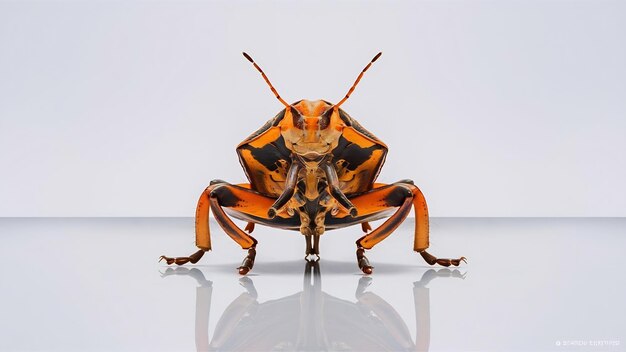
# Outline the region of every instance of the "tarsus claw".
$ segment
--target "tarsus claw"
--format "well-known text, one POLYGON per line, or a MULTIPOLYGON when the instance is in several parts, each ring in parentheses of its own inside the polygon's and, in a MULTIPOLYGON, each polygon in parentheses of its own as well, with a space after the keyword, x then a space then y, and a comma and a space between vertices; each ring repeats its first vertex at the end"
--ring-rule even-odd
POLYGON ((160 261, 165 260, 168 265, 170 265, 174 263, 175 262, 175 258, 170 258, 163 255, 159 258, 159 262, 162 262, 160 261))
POLYGON ((459 266, 461 262, 462 261, 466 263, 467 263, 467 261, 465 257, 461 257, 458 259, 454 259, 450 260, 450 263, 455 266, 459 266))
POLYGON ((465 257, 461 257, 457 259, 453 259, 437 258, 433 256, 424 250, 418 253, 420 253, 420 254, 427 263, 431 265, 438 264, 442 266, 447 267, 451 265, 458 266, 460 265, 461 261, 467 263, 467 261, 465 257))

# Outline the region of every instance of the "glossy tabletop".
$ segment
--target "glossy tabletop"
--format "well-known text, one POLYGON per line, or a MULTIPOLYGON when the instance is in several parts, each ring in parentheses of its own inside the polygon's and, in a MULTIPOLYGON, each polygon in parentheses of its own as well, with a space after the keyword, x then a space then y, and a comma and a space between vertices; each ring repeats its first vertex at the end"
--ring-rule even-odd
POLYGON ((255 268, 244 278, 235 271, 246 254, 212 222, 213 249, 197 264, 174 268, 158 262, 159 255, 182 256, 195 252, 192 218, 1 218, 0 223, 0 351, 301 351, 621 351, 626 349, 626 279, 622 269, 626 244, 626 218, 603 218, 529 219, 517 218, 433 218, 431 224, 431 254, 441 257, 467 256, 468 263, 458 268, 430 267, 412 250, 413 220, 409 218, 393 235, 367 253, 375 269, 371 276, 361 274, 356 264, 354 241, 362 235, 358 227, 328 232, 321 238, 321 261, 310 264, 303 259, 305 242, 299 233, 257 227, 253 234, 259 242, 255 268))

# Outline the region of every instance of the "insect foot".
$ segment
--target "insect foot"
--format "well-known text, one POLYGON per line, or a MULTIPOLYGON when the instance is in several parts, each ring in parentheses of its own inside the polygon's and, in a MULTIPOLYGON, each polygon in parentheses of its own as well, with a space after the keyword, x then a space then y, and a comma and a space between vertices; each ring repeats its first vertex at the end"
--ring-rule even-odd
POLYGON ((368 274, 366 275, 372 274, 373 270, 373 266, 370 265, 368 258, 364 255, 366 249, 362 248, 358 248, 356 252, 358 267, 362 270, 364 274, 368 274))
POLYGON ((251 247, 253 248, 248 249, 248 254, 244 259, 240 267, 237 268, 240 275, 245 275, 253 268, 256 255, 256 251, 255 247, 251 247))
POLYGON ((439 264, 439 265, 447 267, 451 265, 458 266, 460 265, 461 261, 467 263, 467 261, 465 257, 461 257, 457 259, 436 258, 436 257, 432 255, 425 251, 421 251, 420 254, 426 262, 430 265, 439 264))
POLYGON ((316 254, 312 253, 310 254, 306 254, 304 258, 307 262, 317 262, 321 259, 320 258, 319 254, 316 254))
POLYGON ((159 259, 159 262, 163 260, 165 260, 168 265, 174 264, 181 265, 191 262, 193 264, 197 263, 202 257, 204 255, 205 251, 204 250, 200 250, 195 253, 187 257, 179 257, 173 258, 162 255, 159 259))

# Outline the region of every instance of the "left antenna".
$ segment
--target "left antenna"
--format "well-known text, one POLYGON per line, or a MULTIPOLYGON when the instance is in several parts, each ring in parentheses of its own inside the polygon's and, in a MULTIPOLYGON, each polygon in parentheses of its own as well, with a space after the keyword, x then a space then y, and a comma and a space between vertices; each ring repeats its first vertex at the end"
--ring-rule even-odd
POLYGON ((277 91, 269 80, 268 78, 263 71, 254 61, 252 57, 245 52, 242 53, 245 58, 252 63, 255 68, 259 71, 271 90, 279 101, 286 107, 290 107, 290 106, 286 101, 281 98, 277 91))
POLYGON ((338 103, 334 105, 335 109, 339 108, 350 96, 360 81, 364 74, 371 66, 382 54, 382 52, 377 53, 373 58, 361 72, 354 83, 351 87, 348 92, 342 100, 338 103))

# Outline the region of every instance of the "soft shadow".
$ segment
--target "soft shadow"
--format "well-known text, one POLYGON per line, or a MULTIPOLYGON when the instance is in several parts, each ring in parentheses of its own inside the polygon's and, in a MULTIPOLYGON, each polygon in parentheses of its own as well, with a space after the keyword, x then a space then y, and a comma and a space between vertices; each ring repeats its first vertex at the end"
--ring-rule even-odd
MULTIPOLYGON (((307 262, 304 260, 293 260, 291 261, 285 261, 269 262, 257 261, 252 272, 247 276, 254 276, 267 274, 276 275, 287 275, 291 276, 302 273, 302 265, 307 262)), ((362 274, 355 261, 336 261, 323 259, 319 261, 320 268, 324 271, 325 275, 336 275, 334 274, 347 275, 351 274, 362 275, 362 274)), ((374 274, 393 274, 414 273, 420 265, 406 265, 390 263, 383 263, 377 262, 374 269, 374 274)), ((236 274, 237 272, 236 268, 240 266, 240 263, 233 262, 232 264, 214 264, 210 265, 211 271, 216 271, 221 273, 236 274)), ((209 268, 209 266, 196 266, 201 267, 209 268)))
POLYGON ((197 280, 195 330, 196 347, 198 351, 259 351, 346 350, 369 351, 394 350, 428 351, 430 342, 430 303, 428 283, 438 277, 451 277, 464 279, 465 275, 456 270, 442 269, 430 269, 423 274, 420 280, 414 282, 413 294, 416 323, 415 342, 411 337, 408 327, 394 307, 379 296, 366 289, 373 281, 372 277, 363 276, 355 289, 355 299, 350 301, 337 298, 322 291, 321 267, 318 262, 310 261, 305 264, 302 291, 285 297, 260 303, 253 279, 247 276, 239 279, 244 291, 230 303, 218 321, 212 339, 208 336, 210 307, 213 287, 198 268, 168 268, 161 276, 186 275, 197 280))

